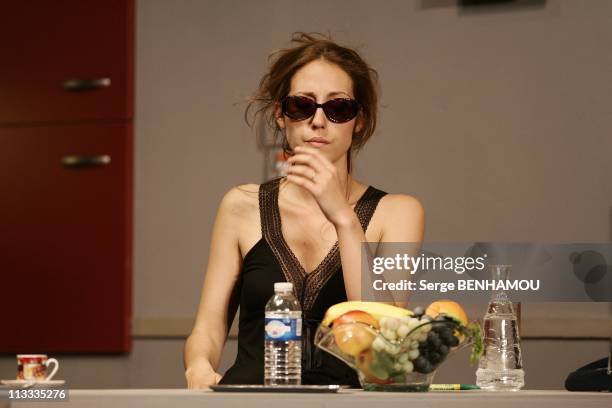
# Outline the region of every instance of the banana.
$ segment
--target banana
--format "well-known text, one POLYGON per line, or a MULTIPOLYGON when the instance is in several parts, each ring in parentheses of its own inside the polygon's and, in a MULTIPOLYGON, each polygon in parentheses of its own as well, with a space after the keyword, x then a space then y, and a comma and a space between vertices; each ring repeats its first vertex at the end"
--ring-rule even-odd
POLYGON ((327 310, 321 324, 329 327, 333 321, 338 317, 350 311, 358 310, 363 311, 372 315, 378 319, 382 316, 400 318, 406 316, 410 316, 413 314, 410 310, 388 304, 376 302, 354 301, 346 301, 332 306, 327 310))

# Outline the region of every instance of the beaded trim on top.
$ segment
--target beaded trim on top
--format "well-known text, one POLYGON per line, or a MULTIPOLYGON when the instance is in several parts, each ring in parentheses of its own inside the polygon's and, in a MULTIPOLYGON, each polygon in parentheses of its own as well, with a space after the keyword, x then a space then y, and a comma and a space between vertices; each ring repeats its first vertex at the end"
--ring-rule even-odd
MULTIPOLYGON (((341 268, 341 262, 338 241, 316 268, 310 273, 306 272, 292 251, 282 235, 282 227, 278 199, 279 185, 281 178, 277 178, 261 184, 259 191, 259 204, 262 235, 267 242, 279 263, 286 280, 293 283, 297 297, 301 304, 303 311, 310 311, 321 289, 333 274, 341 268)), ((368 185, 368 188, 356 203, 354 210, 361 224, 364 234, 379 201, 387 193, 368 185)))

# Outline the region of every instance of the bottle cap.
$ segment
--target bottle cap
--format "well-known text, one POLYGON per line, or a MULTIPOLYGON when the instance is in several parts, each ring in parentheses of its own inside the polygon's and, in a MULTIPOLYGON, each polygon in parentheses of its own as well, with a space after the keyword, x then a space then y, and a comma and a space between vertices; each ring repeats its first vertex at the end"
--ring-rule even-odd
POLYGON ((276 282, 278 283, 274 283, 274 290, 275 292, 279 292, 292 291, 293 289, 293 283, 289 282, 276 282))

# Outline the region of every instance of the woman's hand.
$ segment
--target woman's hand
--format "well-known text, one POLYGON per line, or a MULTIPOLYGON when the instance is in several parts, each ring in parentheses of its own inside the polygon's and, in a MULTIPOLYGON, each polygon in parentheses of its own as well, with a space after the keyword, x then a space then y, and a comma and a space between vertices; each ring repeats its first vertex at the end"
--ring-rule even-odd
POLYGON ((305 146, 297 146, 294 150, 295 154, 288 159, 289 166, 287 179, 296 184, 303 187, 313 195, 322 211, 329 221, 336 226, 352 221, 355 216, 345 196, 345 192, 337 173, 337 170, 329 160, 316 148, 305 146))
POLYGON ((219 373, 218 374, 206 360, 195 364, 190 367, 185 371, 185 375, 187 382, 187 387, 190 389, 198 389, 207 388, 208 386, 217 384, 222 377, 219 373))

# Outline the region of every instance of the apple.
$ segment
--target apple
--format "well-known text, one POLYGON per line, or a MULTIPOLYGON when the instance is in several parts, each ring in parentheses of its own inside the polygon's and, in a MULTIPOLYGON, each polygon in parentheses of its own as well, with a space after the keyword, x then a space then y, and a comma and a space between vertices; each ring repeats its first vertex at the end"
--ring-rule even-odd
POLYGON ((332 330, 334 335, 334 339, 336 344, 341 351, 349 356, 356 357, 362 352, 370 348, 376 335, 372 330, 363 324, 358 322, 346 323, 335 326, 332 330))
POLYGON ((337 327, 343 324, 350 323, 354 323, 359 322, 367 324, 377 329, 379 328, 379 322, 375 317, 368 313, 364 311, 358 310, 352 310, 341 315, 332 321, 332 327, 337 327))
POLYGON ((468 323, 468 318, 466 313, 464 309, 456 302, 449 300, 440 300, 436 301, 429 305, 425 312, 429 316, 435 319, 438 315, 443 314, 453 318, 458 321, 465 327, 468 323))

